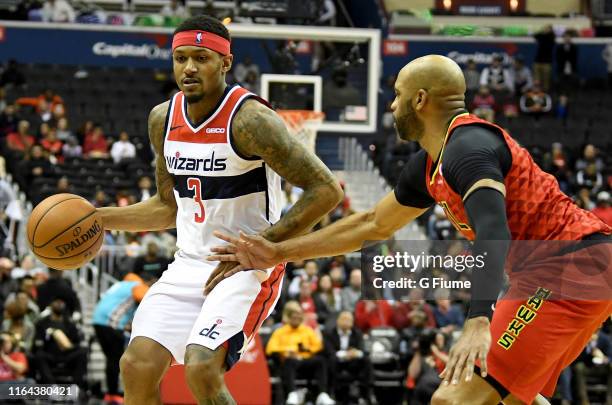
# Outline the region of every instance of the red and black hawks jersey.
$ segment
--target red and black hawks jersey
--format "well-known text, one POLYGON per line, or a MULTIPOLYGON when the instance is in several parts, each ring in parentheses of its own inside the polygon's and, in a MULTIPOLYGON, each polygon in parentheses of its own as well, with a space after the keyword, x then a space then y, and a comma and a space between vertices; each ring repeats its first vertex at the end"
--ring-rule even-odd
POLYGON ((432 174, 434 162, 427 155, 426 170, 426 184, 429 195, 445 210, 447 216, 458 230, 470 241, 476 237, 470 226, 461 196, 454 191, 444 178, 444 149, 456 128, 467 125, 478 125, 487 127, 502 136, 510 151, 512 159, 512 164, 504 180, 506 191, 506 209, 507 219, 513 240, 579 240, 587 235, 599 232, 607 234, 612 233, 612 229, 592 213, 580 208, 567 196, 561 191, 555 178, 541 170, 533 160, 528 152, 523 148, 504 130, 498 126, 466 113, 455 117, 448 128, 445 142, 435 169, 432 174))

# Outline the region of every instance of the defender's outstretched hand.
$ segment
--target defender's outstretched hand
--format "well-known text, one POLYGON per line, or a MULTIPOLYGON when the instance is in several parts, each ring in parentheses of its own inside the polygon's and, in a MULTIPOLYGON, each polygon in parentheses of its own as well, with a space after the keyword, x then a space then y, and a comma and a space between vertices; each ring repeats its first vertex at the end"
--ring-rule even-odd
POLYGON ((223 272, 213 272, 206 283, 205 292, 207 294, 221 281, 225 278, 244 270, 264 270, 274 266, 282 261, 277 243, 273 243, 258 235, 246 235, 240 231, 240 238, 238 238, 215 231, 213 235, 229 243, 227 245, 214 247, 210 250, 218 254, 208 256, 206 259, 211 261, 232 262, 239 263, 230 269, 225 268, 223 272))
POLYGON ((486 359, 491 345, 491 337, 489 320, 485 317, 477 317, 469 319, 465 322, 461 336, 451 349, 449 355, 449 359, 445 368, 440 375, 444 384, 458 384, 464 375, 465 381, 470 381, 473 376, 475 362, 478 358, 480 362, 481 378, 486 377, 488 371, 486 359))

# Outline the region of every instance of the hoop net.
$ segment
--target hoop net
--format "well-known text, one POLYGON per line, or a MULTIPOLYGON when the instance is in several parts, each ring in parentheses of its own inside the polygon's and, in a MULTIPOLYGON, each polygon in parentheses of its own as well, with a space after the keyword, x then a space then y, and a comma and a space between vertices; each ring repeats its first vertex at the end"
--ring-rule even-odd
POLYGON ((324 112, 319 112, 307 110, 277 110, 277 112, 284 121, 291 135, 295 136, 302 143, 313 152, 315 151, 315 146, 317 131, 325 116, 324 112))

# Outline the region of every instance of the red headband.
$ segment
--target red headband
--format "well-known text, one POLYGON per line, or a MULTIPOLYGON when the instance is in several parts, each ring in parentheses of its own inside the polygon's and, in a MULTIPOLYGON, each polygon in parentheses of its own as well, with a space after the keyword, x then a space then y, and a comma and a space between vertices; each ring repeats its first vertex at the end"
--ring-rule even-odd
POLYGON ((207 48, 217 52, 225 56, 226 55, 230 54, 230 41, 216 34, 204 31, 191 30, 193 31, 186 31, 180 32, 174 35, 172 45, 172 52, 179 46, 193 46, 207 48))

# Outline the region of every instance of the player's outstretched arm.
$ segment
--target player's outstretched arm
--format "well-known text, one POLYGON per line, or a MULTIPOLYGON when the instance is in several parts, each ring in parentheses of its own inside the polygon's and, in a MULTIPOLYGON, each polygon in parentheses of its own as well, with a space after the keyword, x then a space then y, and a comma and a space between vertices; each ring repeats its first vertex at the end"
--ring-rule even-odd
POLYGON ((242 235, 238 238, 228 235, 216 234, 222 239, 231 243, 226 246, 215 247, 211 249, 217 253, 208 260, 235 261, 241 265, 230 273, 246 269, 264 269, 284 261, 294 261, 313 258, 333 256, 358 250, 368 241, 384 240, 390 238, 395 232, 426 211, 425 209, 404 206, 398 202, 394 192, 390 192, 371 210, 353 214, 315 232, 278 243, 274 243, 266 240, 260 236, 250 235, 242 235))
POLYGON ((172 177, 167 171, 163 155, 164 131, 165 120, 169 105, 168 101, 153 108, 149 116, 148 125, 150 140, 156 154, 156 178, 157 194, 145 201, 125 207, 107 207, 99 208, 98 212, 102 215, 103 222, 106 229, 134 232, 161 230, 175 227, 177 208, 173 193, 174 182, 172 177))
POLYGON ((289 134, 284 123, 276 113, 256 100, 247 100, 237 114, 232 125, 232 134, 236 147, 240 153, 246 156, 260 156, 270 168, 292 184, 304 190, 300 198, 278 222, 261 235, 271 241, 280 241, 308 231, 327 213, 337 206, 343 196, 341 188, 331 172, 312 151, 310 151, 295 138, 289 134))

